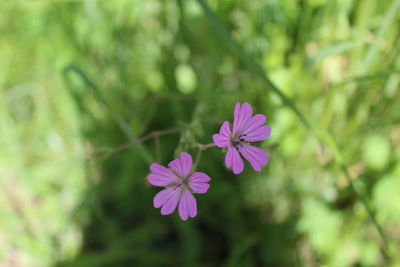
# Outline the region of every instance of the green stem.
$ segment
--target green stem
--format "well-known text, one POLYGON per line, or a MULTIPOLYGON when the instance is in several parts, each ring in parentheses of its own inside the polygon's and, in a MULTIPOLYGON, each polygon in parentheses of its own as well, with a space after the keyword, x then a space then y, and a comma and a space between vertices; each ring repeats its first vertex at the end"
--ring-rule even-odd
MULTIPOLYGON (((162 130, 158 131, 154 131, 147 135, 143 136, 128 143, 109 149, 108 148, 105 152, 101 152, 101 154, 105 154, 108 156, 112 154, 120 151, 125 150, 135 145, 141 144, 143 142, 151 139, 154 138, 156 139, 156 153, 160 155, 160 150, 159 146, 157 149, 157 139, 161 136, 177 133, 181 131, 181 128, 172 128, 170 129, 162 130)), ((89 157, 88 157, 87 161, 90 161, 95 159, 100 156, 98 155, 93 155, 89 157)))
POLYGON ((192 169, 192 172, 195 172, 198 166, 202 153, 203 149, 199 148, 196 156, 195 162, 192 169))
POLYGON ((198 147, 198 152, 196 156, 195 162, 193 166, 192 171, 193 173, 197 168, 203 151, 208 149, 209 148, 217 146, 213 143, 207 144, 203 144, 197 143, 194 145, 198 147))

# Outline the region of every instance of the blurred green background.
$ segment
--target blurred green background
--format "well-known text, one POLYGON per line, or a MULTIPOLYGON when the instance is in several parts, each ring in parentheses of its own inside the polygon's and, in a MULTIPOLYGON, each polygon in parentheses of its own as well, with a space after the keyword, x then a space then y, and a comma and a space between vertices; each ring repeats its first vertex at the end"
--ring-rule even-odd
POLYGON ((199 0, 29 1, 0 1, 0 266, 321 266, 400 266, 400 0, 248 0, 199 0), (262 172, 256 174, 246 162, 245 172, 237 176, 224 167, 224 155, 218 147, 205 150, 198 169, 213 177, 209 193, 197 196, 199 210, 197 218, 182 222, 177 215, 163 216, 152 206, 152 198, 160 189, 147 185, 148 165, 156 160, 155 139, 149 140, 122 151, 111 153, 113 148, 155 131, 181 127, 180 133, 160 137, 161 163, 166 165, 181 151, 197 154, 196 143, 207 144, 224 120, 232 120, 234 104, 238 101, 251 103, 256 112, 265 114, 272 129, 271 138, 258 144, 269 152, 270 161, 262 172))

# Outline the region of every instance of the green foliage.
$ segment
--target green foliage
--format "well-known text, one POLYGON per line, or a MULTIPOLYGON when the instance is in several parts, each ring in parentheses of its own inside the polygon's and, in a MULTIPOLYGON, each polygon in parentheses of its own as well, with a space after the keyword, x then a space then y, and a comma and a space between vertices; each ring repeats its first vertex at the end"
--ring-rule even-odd
POLYGON ((383 136, 379 135, 373 135, 368 137, 367 138, 364 147, 365 147, 363 157, 365 162, 367 166, 374 170, 382 170, 388 165, 390 157, 390 145, 389 140, 383 136))
POLYGON ((390 266, 400 262, 400 164, 400 32, 400 0, 362 1, 297 0, 293 1, 118 0, 114 1, 66 0, 62 1, 4 1, 0 3, 0 183, 2 190, 0 197, 0 262, 8 266, 315 266, 390 266), (220 149, 210 148, 202 153, 199 169, 213 177, 209 193, 198 196, 199 216, 184 223, 176 215, 162 216, 152 205, 152 198, 159 189, 151 187, 145 182, 149 164, 161 156, 160 162, 167 165, 181 150, 196 155, 198 143, 207 144, 224 120, 232 120, 234 103, 238 101, 251 103, 257 112, 266 114, 272 130, 271 138, 258 144, 269 153, 269 164, 258 174, 247 163, 244 174, 236 176, 224 167, 224 155, 220 149), (161 136, 159 149, 154 139, 146 140, 121 151, 111 150, 151 132, 180 127, 179 133, 161 136), (383 237, 377 232, 377 224, 382 229, 383 237), (372 217, 365 207, 372 207, 372 217))

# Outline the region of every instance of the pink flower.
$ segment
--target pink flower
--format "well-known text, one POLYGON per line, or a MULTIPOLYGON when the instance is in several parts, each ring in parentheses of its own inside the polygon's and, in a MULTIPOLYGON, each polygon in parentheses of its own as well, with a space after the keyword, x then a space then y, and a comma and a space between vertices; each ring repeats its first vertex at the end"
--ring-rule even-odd
POLYGON ((157 163, 151 164, 150 168, 151 172, 147 177, 149 183, 155 186, 167 187, 155 195, 153 202, 155 208, 161 208, 161 215, 167 215, 173 213, 178 205, 179 214, 182 220, 187 220, 189 216, 194 218, 197 214, 197 203, 192 193, 205 194, 209 188, 208 182, 212 179, 209 176, 201 172, 197 172, 191 173, 192 165, 192 159, 191 155, 185 152, 182 152, 179 158, 172 161, 167 165, 171 168, 167 168, 157 163))
POLYGON ((213 135, 213 142, 220 148, 229 147, 225 157, 225 164, 227 168, 233 168, 233 173, 238 174, 242 172, 244 168, 244 164, 241 155, 248 161, 249 161, 254 170, 261 171, 261 166, 268 164, 268 153, 257 147, 248 144, 248 143, 260 141, 267 139, 270 135, 271 129, 269 126, 263 125, 266 121, 266 117, 262 114, 258 114, 252 115, 252 109, 249 103, 243 103, 243 105, 236 103, 234 114, 233 130, 231 132, 230 123, 226 120, 221 127, 219 133, 213 135))

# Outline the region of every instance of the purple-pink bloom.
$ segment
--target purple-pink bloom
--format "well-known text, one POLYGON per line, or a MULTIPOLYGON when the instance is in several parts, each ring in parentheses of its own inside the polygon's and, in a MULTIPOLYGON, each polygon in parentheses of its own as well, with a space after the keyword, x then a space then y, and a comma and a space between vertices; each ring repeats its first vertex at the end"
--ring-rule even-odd
POLYGON ((203 194, 206 193, 210 186, 208 183, 211 179, 209 176, 201 172, 191 172, 192 166, 192 159, 191 155, 185 152, 182 152, 179 158, 172 161, 168 164, 169 168, 167 168, 157 163, 151 164, 150 168, 151 172, 147 177, 149 183, 155 186, 167 187, 155 195, 153 202, 155 208, 161 208, 161 215, 167 215, 173 213, 178 205, 179 216, 182 220, 186 220, 190 217, 195 217, 197 214, 197 204, 193 193, 203 194))
POLYGON ((254 170, 261 171, 261 166, 265 166, 268 162, 268 154, 260 148, 248 144, 250 143, 265 140, 270 136, 271 128, 264 124, 266 121, 266 117, 262 114, 258 114, 252 115, 252 109, 249 103, 236 103, 234 114, 233 128, 231 132, 230 123, 226 120, 221 127, 219 133, 213 135, 213 140, 216 146, 223 148, 227 146, 228 150, 225 157, 225 164, 227 168, 232 168, 234 174, 238 174, 242 172, 244 168, 244 164, 241 155, 248 161, 249 161, 254 170))

